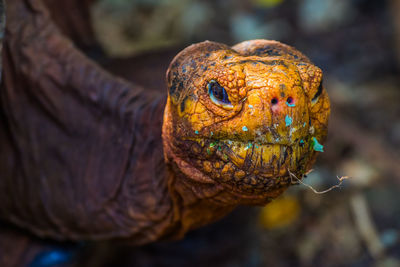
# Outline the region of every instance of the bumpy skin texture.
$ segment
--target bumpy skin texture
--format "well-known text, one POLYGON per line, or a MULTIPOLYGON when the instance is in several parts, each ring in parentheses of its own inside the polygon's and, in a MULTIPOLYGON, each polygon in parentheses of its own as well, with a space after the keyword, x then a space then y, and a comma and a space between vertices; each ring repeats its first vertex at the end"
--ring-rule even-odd
POLYGON ((164 88, 159 92, 147 90, 111 75, 81 53, 70 40, 72 32, 54 23, 52 17, 57 15, 48 6, 53 1, 29 0, 8 1, 6 38, 3 51, 4 79, 0 93, 0 220, 22 227, 40 237, 62 240, 74 240, 127 239, 138 245, 162 239, 180 238, 189 230, 216 220, 241 204, 265 204, 284 191, 290 183, 288 169, 299 177, 310 168, 316 156, 312 139, 324 143, 329 112, 328 96, 321 86, 322 72, 303 55, 295 49, 274 41, 258 40, 241 43, 231 48, 223 44, 204 42, 189 47, 176 56, 167 72, 168 99, 164 88), (206 86, 213 79, 226 89, 232 106, 217 105, 210 96, 206 86), (294 102, 287 103, 289 96, 294 102))
POLYGON ((188 187, 195 188, 200 183, 209 184, 207 192, 212 188, 215 199, 224 204, 264 204, 280 194, 291 182, 289 171, 299 177, 308 171, 316 158, 316 141, 323 142, 327 133, 327 126, 330 107, 327 93, 322 87, 322 71, 311 63, 309 59, 293 48, 275 41, 261 40, 245 41, 232 47, 212 42, 205 42, 193 45, 185 49, 173 60, 167 73, 169 93, 164 119, 163 135, 166 156, 177 172, 182 172, 188 187), (231 102, 229 106, 213 101, 207 88, 210 82, 217 82, 225 88, 231 102))

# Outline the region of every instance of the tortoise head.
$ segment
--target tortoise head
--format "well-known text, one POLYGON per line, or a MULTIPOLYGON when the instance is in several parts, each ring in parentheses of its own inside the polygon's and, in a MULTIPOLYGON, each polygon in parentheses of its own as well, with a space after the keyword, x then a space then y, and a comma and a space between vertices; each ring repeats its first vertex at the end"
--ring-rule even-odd
POLYGON ((322 144, 326 136, 328 119, 330 108, 328 96, 322 85, 322 71, 310 62, 308 58, 295 49, 275 41, 261 40, 245 41, 232 47, 221 44, 207 41, 187 47, 174 58, 167 72, 168 99, 164 115, 163 138, 166 159, 194 183, 208 183, 218 185, 235 195, 239 202, 263 204, 285 190, 291 182, 290 172, 301 178, 311 167, 318 151, 322 151, 322 144))

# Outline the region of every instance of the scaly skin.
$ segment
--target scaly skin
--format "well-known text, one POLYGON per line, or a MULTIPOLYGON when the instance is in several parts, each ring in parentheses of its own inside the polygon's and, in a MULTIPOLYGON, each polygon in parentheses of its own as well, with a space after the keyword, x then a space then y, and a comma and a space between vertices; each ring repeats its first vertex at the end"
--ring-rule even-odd
MULTIPOLYGON (((190 46, 177 55, 171 64, 167 73, 168 99, 164 114, 163 135, 164 153, 173 170, 184 185, 183 198, 193 192, 197 199, 206 199, 221 206, 230 207, 240 204, 249 204, 264 205, 284 191, 292 183, 288 170, 300 178, 312 167, 319 149, 316 142, 323 143, 327 133, 327 126, 330 109, 328 95, 322 88, 322 71, 311 63, 309 59, 295 49, 275 41, 261 40, 254 40, 241 43, 231 48, 225 45, 208 41, 190 46), (207 89, 207 84, 211 81, 216 81, 225 88, 232 105, 226 106, 213 102, 207 89)), ((206 213, 208 218, 201 218, 203 224, 209 218, 221 216, 221 210, 213 212, 203 208, 195 209, 193 217, 206 213)), ((186 219, 195 225, 194 219, 188 215, 186 219)))

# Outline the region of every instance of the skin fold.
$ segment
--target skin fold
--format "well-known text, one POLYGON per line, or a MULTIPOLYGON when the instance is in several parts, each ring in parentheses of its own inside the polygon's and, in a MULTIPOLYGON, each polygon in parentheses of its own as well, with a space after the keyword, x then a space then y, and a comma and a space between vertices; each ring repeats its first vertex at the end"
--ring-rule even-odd
MULTIPOLYGON (((207 41, 187 47, 173 59, 167 72, 166 88, 150 90, 112 75, 82 53, 73 38, 80 39, 63 19, 53 1, 29 0, 7 1, 7 25, 3 53, 3 82, 0 92, 0 221, 22 230, 22 241, 26 232, 38 237, 62 241, 69 240, 76 241, 121 239, 137 246, 160 240, 182 238, 186 232, 217 220, 239 205, 264 205, 281 194, 292 182, 289 171, 300 178, 310 169, 325 140, 330 109, 328 96, 322 85, 322 71, 296 49, 275 41, 261 40, 246 41, 231 47, 223 44, 207 41)), ((0 257, 2 252, 1 244, 9 244, 9 238, 0 236, 0 257)), ((64 2, 79 5, 79 1, 64 2)))

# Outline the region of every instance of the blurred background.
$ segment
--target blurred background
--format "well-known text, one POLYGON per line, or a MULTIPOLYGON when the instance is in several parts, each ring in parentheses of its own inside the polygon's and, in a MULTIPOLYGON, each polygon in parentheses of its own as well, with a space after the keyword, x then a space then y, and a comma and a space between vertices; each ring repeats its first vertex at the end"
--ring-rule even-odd
POLYGON ((146 86, 163 86, 165 72, 170 61, 177 51, 192 43, 207 40, 222 42, 231 45, 244 40, 260 38, 278 40, 293 46, 303 52, 324 71, 324 85, 331 97, 332 109, 328 139, 314 169, 304 181, 320 191, 339 183, 337 177, 350 176, 340 187, 325 194, 317 194, 304 185, 293 186, 283 196, 264 208, 243 207, 218 223, 191 233, 183 241, 154 244, 139 248, 127 247, 123 245, 102 245, 105 253, 91 260, 90 266, 306 266, 400 266, 400 78, 399 74, 400 46, 400 1, 394 0, 169 0, 100 0, 95 3, 91 11, 96 35, 107 57, 93 57, 106 68, 118 75, 146 86), (142 64, 154 71, 146 74, 129 71, 142 64))

